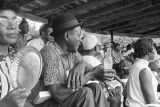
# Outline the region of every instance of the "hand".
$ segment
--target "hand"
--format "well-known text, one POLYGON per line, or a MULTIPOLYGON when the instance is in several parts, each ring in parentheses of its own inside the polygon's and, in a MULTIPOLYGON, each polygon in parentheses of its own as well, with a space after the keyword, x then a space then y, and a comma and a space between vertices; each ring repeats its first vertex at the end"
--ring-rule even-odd
POLYGON ((117 72, 113 69, 105 69, 104 71, 103 66, 104 65, 100 65, 96 67, 95 67, 94 71, 92 72, 94 72, 94 76, 97 80, 104 81, 109 81, 113 80, 114 77, 116 73, 117 72))
POLYGON ((82 79, 84 75, 85 71, 85 63, 84 62, 80 62, 74 66, 69 72, 68 79, 68 88, 70 88, 70 87, 74 89, 72 90, 75 90, 79 88, 80 86, 81 88, 82 83, 82 79))
POLYGON ((25 105, 24 104, 26 99, 31 92, 32 91, 29 91, 25 89, 17 88, 19 89, 16 89, 7 94, 4 98, 4 100, 13 101, 14 102, 19 106, 25 105))
POLYGON ((125 88, 125 83, 123 82, 121 82, 123 88, 125 88))
POLYGON ((119 87, 114 88, 116 89, 110 90, 109 94, 110 93, 112 93, 108 95, 110 96, 106 99, 110 102, 111 102, 111 107, 120 107, 121 103, 121 88, 119 87))

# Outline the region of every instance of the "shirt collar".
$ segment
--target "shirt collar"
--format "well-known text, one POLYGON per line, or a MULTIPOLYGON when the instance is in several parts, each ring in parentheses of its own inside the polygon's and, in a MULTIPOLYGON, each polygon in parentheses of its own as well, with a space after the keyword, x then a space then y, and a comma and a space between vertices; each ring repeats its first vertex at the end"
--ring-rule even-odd
POLYGON ((137 57, 136 61, 139 61, 143 63, 148 65, 149 63, 149 61, 144 59, 138 59, 137 57))

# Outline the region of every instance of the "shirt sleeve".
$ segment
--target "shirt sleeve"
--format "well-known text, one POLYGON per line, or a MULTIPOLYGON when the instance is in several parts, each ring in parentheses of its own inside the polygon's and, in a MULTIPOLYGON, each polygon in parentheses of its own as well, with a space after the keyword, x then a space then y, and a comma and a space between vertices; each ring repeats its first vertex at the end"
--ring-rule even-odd
POLYGON ((43 61, 43 66, 42 77, 44 80, 44 85, 46 86, 56 84, 60 84, 61 82, 59 68, 60 57, 55 54, 54 49, 50 48, 52 47, 47 46, 45 47, 41 50, 41 53, 43 61))

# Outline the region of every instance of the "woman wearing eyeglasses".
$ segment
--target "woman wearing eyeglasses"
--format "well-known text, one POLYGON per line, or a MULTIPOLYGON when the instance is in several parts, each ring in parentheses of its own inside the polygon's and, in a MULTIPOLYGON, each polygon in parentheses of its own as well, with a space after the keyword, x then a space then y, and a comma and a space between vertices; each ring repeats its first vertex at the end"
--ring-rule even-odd
POLYGON ((130 72, 129 77, 127 84, 127 106, 132 107, 141 107, 146 104, 156 104, 157 102, 157 87, 158 83, 155 77, 151 71, 152 70, 148 67, 149 61, 154 59, 155 55, 155 51, 156 51, 153 44, 153 40, 150 38, 143 38, 136 41, 134 49, 135 51, 135 55, 136 59, 129 72, 130 72))

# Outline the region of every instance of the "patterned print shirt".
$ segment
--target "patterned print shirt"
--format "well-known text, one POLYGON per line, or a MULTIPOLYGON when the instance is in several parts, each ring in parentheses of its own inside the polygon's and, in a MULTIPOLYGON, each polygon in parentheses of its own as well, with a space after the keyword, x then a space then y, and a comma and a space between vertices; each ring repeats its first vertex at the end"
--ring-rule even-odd
POLYGON ((16 52, 13 48, 9 48, 9 52, 8 55, 0 55, 0 99, 2 99, 6 96, 8 92, 12 90, 13 88, 11 84, 10 75, 9 76, 10 72, 10 69, 12 61, 12 59, 14 56, 16 52))
POLYGON ((40 52, 42 57, 43 63, 42 77, 43 77, 45 72, 51 72, 51 70, 54 70, 54 66, 51 65, 56 65, 54 64, 58 62, 53 62, 64 52, 62 52, 60 47, 59 47, 57 43, 48 41, 48 43, 42 48, 40 52))
POLYGON ((48 45, 44 47, 41 51, 44 51, 40 53, 42 53, 43 63, 44 61, 43 72, 44 72, 43 76, 44 80, 44 84, 45 86, 57 84, 61 84, 66 85, 67 78, 67 74, 66 70, 67 71, 75 65, 73 64, 75 64, 81 60, 82 60, 82 58, 80 54, 79 53, 67 54, 63 54, 56 51, 59 51, 55 45, 48 45))
POLYGON ((18 49, 18 50, 26 46, 27 44, 27 36, 20 33, 18 35, 18 40, 17 41, 13 46, 13 48, 18 49))

